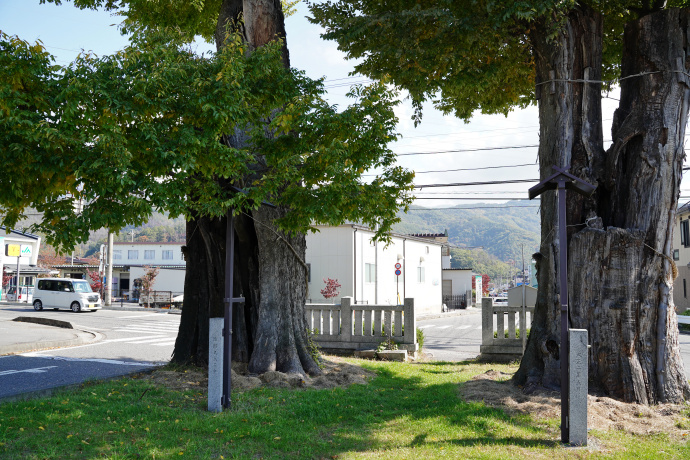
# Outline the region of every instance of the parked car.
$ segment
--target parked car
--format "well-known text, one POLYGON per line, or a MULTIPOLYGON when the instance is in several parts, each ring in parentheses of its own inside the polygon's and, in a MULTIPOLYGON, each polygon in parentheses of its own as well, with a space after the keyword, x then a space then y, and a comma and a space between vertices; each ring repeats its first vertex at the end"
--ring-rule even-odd
POLYGON ((17 286, 10 286, 7 292, 7 301, 31 303, 33 295, 34 290, 34 286, 20 286, 19 295, 17 297, 17 286))
POLYGON ((97 310, 101 308, 101 299, 99 294, 94 292, 87 281, 78 279, 58 278, 45 278, 38 281, 36 289, 34 293, 33 304, 35 310, 39 311, 45 308, 52 308, 56 310, 63 308, 70 308, 74 313, 86 310, 97 310))

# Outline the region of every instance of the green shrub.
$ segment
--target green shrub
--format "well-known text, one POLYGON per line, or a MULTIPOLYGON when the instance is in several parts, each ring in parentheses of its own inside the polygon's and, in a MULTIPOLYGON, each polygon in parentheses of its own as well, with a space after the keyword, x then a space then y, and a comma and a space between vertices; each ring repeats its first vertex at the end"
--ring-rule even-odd
POLYGON ((416 340, 418 344, 419 348, 420 353, 421 352, 423 348, 425 336, 423 330, 417 327, 416 332, 416 340))
POLYGON ((307 328, 307 348, 310 355, 314 360, 320 369, 323 369, 324 367, 322 360, 321 350, 318 345, 314 339, 314 335, 319 335, 319 329, 314 329, 312 330, 307 328))
POLYGON ((396 342, 389 336, 387 339, 380 343, 375 352, 379 352, 387 350, 398 350, 398 347, 396 342))
MULTIPOLYGON (((516 338, 520 338, 520 329, 518 328, 517 327, 515 331, 516 333, 516 338)), ((509 338, 508 335, 508 330, 506 329, 504 333, 505 337, 505 338, 509 338)), ((527 332, 527 338, 528 338, 530 333, 530 329, 528 327, 527 332)), ((497 338, 497 331, 494 331, 494 338, 497 338)))

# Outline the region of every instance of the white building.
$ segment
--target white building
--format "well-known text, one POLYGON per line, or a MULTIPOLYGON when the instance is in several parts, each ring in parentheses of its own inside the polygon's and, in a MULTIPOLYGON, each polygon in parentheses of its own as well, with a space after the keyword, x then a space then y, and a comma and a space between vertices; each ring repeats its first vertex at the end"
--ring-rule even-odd
POLYGON ((113 292, 127 291, 134 288, 133 281, 143 276, 145 266, 159 267, 159 273, 155 280, 153 290, 161 291, 183 292, 186 266, 182 250, 183 242, 114 242, 113 247, 113 265, 128 267, 130 272, 113 273, 113 292))
POLYGON ((474 275, 471 269, 465 269, 461 268, 457 269, 447 268, 443 268, 443 296, 453 296, 464 295, 471 291, 474 287, 474 275))
POLYGON ((337 227, 317 226, 320 232, 307 234, 306 262, 310 268, 307 298, 316 303, 325 301, 320 291, 325 287, 324 278, 337 279, 341 286, 338 298, 350 295, 355 303, 382 304, 396 305, 402 302, 404 298, 414 298, 416 315, 442 311, 442 249, 445 243, 432 238, 395 234, 391 235, 392 243, 386 247, 385 243, 371 241, 375 232, 361 225, 345 224, 337 227), (396 275, 396 264, 400 264, 400 275, 396 275))
MULTIPOLYGON (((34 285, 36 276, 40 274, 48 273, 50 271, 37 266, 37 263, 41 240, 41 237, 36 235, 14 231, 7 232, 4 227, 0 227, 0 275, 5 272, 13 276, 9 284, 16 284, 17 265, 19 262, 19 285, 34 285), (14 255, 16 250, 19 250, 19 257, 14 255)), ((4 293, 2 284, 0 281, 0 296, 4 293)))

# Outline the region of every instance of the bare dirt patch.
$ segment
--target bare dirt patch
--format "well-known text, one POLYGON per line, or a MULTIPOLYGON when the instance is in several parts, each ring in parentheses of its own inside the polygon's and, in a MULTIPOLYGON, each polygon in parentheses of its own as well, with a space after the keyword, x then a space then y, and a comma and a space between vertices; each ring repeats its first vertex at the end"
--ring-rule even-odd
MULTIPOLYGON (((298 374, 289 374, 273 371, 260 375, 252 375, 248 373, 246 364, 238 363, 232 363, 232 381, 233 391, 244 391, 263 386, 279 388, 306 388, 323 389, 349 386, 353 384, 366 384, 369 379, 375 376, 374 372, 362 368, 348 363, 337 357, 333 356, 323 361, 324 366, 322 375, 314 378, 304 378, 298 374)), ((143 379, 149 380, 156 384, 175 390, 191 390, 206 393, 208 386, 207 373, 203 370, 186 369, 181 371, 162 369, 142 376, 143 379)))
MULTIPOLYGON (((615 429, 639 435, 665 433, 674 438, 686 438, 690 436, 690 419, 687 405, 663 404, 653 406, 625 403, 607 397, 588 395, 588 428, 599 430, 615 429)), ((509 412, 529 414, 536 420, 546 420, 560 417, 560 392, 542 390, 528 395, 509 381, 513 374, 490 370, 482 374, 476 376, 461 387, 461 392, 466 401, 482 401, 487 405, 503 409, 509 412)))

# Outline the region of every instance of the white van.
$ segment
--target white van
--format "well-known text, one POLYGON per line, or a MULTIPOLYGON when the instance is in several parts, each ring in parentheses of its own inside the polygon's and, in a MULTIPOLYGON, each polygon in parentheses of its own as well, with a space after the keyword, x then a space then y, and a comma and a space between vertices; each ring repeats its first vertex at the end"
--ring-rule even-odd
POLYGON ((34 288, 33 286, 20 286, 19 295, 17 295, 17 291, 18 291, 16 286, 9 286, 6 297, 7 301, 14 302, 18 302, 31 303, 33 294, 34 288))
POLYGON ((79 279, 59 278, 46 278, 39 279, 33 296, 33 305, 35 310, 39 311, 44 308, 52 308, 56 310, 62 308, 69 308, 75 313, 84 310, 96 310, 101 308, 101 302, 100 295, 92 291, 91 287, 87 281, 79 279))

